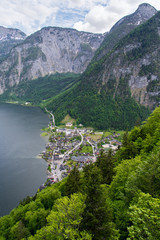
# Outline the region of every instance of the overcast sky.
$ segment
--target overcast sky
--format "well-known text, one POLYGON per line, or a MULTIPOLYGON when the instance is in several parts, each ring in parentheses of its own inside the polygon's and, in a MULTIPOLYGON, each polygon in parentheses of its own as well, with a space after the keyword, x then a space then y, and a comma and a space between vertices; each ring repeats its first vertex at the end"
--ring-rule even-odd
POLYGON ((145 2, 150 4, 160 11, 160 1, 158 0, 119 0, 0 0, 0 26, 8 27, 17 28, 23 31, 28 35, 46 26, 52 26, 67 27, 74 28, 78 30, 91 32, 98 33, 103 33, 110 30, 114 23, 124 16, 133 13, 137 9, 138 5, 145 2))

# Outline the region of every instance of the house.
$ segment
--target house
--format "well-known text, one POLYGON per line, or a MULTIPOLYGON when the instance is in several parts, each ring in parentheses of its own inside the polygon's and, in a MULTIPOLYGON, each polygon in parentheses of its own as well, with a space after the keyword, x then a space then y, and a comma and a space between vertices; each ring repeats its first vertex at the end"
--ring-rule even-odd
POLYGON ((63 170, 65 170, 65 166, 61 164, 60 167, 61 172, 63 170))
POLYGON ((69 123, 66 123, 66 127, 72 127, 72 123, 71 122, 67 122, 69 123))

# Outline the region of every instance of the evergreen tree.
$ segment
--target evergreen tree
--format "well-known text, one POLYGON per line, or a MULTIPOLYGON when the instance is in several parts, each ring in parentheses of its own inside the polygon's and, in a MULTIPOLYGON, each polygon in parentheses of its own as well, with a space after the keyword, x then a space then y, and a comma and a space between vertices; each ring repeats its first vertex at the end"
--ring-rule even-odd
POLYGON ((100 168, 102 175, 103 179, 103 183, 108 184, 110 184, 112 180, 112 178, 114 174, 114 160, 112 152, 112 150, 108 150, 110 151, 106 154, 103 152, 101 152, 101 154, 98 158, 96 162, 96 166, 99 168, 100 168))
POLYGON ((84 230, 88 232, 93 235, 93 240, 110 239, 118 239, 118 236, 116 236, 115 232, 116 232, 113 226, 112 221, 112 217, 111 210, 106 202, 106 198, 105 198, 101 187, 102 177, 101 172, 99 168, 91 165, 91 166, 86 168, 85 170, 85 174, 84 178, 86 178, 88 182, 86 190, 87 195, 85 203, 86 205, 82 217, 82 221, 80 226, 81 230, 84 230), (115 238, 111 235, 113 235, 115 234, 115 238))
POLYGON ((11 234, 9 239, 15 239, 19 240, 22 239, 26 239, 30 236, 30 232, 29 231, 24 225, 23 221, 21 220, 15 224, 11 229, 11 234))
POLYGON ((35 237, 30 237, 29 240, 38 240, 42 239, 49 240, 92 240, 92 237, 88 232, 84 231, 79 231, 79 226, 82 218, 82 214, 84 210, 85 204, 85 196, 80 193, 72 194, 73 195, 69 198, 70 197, 64 197, 57 200, 50 214, 47 218, 48 223, 46 227, 41 228, 34 236, 35 237))
POLYGON ((127 130, 124 134, 122 142, 122 146, 119 150, 117 154, 115 156, 116 162, 118 163, 125 159, 130 159, 135 157, 138 153, 138 149, 136 145, 133 141, 130 140, 130 135, 129 135, 127 130))
POLYGON ((66 195, 69 196, 74 193, 75 193, 79 192, 80 188, 80 175, 79 170, 75 167, 74 167, 67 179, 66 186, 66 195))

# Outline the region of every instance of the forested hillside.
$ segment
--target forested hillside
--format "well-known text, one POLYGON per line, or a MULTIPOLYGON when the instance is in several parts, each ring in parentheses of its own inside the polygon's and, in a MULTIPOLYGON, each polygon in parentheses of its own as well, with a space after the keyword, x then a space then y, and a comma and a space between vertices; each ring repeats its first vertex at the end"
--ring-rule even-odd
POLYGON ((0 218, 0 240, 22 239, 37 240, 43 239, 50 240, 68 239, 99 240, 105 239, 107 240, 144 239, 155 240, 160 239, 160 233, 159 229, 160 219, 160 150, 160 107, 155 109, 148 119, 140 126, 137 126, 129 132, 124 134, 122 147, 114 154, 110 151, 107 153, 102 152, 95 164, 85 166, 81 173, 75 167, 72 171, 69 176, 62 181, 38 192, 34 197, 28 197, 22 201, 18 207, 13 210, 9 215, 0 218))
MULTIPOLYGON (((48 103, 46 101, 46 106, 55 113, 56 121, 60 122, 67 113, 68 113, 80 123, 86 126, 91 126, 98 129, 106 129, 110 128, 117 129, 129 129, 134 126, 137 122, 142 121, 149 115, 149 109, 153 109, 159 105, 160 98, 159 93, 160 63, 159 59, 160 43, 159 31, 160 25, 160 11, 156 15, 143 24, 138 26, 132 31, 118 42, 107 54, 102 56, 97 62, 95 57, 81 77, 81 82, 71 91, 65 93, 59 98, 54 99, 48 103)), ((105 45, 100 51, 104 52, 105 45)))
MULTIPOLYGON (((102 129, 129 130, 135 125, 143 121, 155 107, 159 105, 160 99, 159 93, 160 63, 159 59, 160 43, 160 35, 159 31, 160 25, 160 13, 148 4, 145 3, 140 5, 136 11, 132 14, 122 18, 112 27, 111 31, 104 36, 89 34, 76 32, 70 29, 50 28, 46 28, 32 35, 25 40, 25 44, 41 44, 50 57, 51 51, 48 50, 48 37, 52 43, 56 40, 59 45, 56 51, 61 52, 61 40, 64 41, 62 45, 66 42, 66 36, 73 40, 76 36, 76 44, 71 44, 69 39, 64 48, 69 45, 74 53, 70 60, 77 62, 77 57, 73 57, 77 48, 73 48, 77 43, 77 36, 83 36, 86 42, 86 36, 90 38, 90 42, 80 44, 80 52, 78 52, 78 59, 90 52, 90 48, 94 46, 95 54, 91 61, 84 69, 87 69, 79 76, 70 73, 50 75, 51 71, 47 69, 45 55, 34 46, 30 48, 26 48, 27 53, 25 63, 32 61, 35 67, 34 72, 34 76, 35 80, 29 81, 33 77, 29 76, 24 78, 26 72, 31 73, 30 69, 31 65, 24 68, 17 83, 11 84, 0 98, 0 100, 7 101, 30 102, 45 107, 54 113, 57 126, 61 122, 68 113, 79 124, 96 129, 102 129), (46 74, 40 74, 37 68, 36 57, 41 58, 43 69, 46 74), (58 35, 61 33, 63 38, 58 35), (45 76, 44 78, 37 76, 45 76)), ((78 65, 74 64, 72 69, 68 57, 65 61, 68 70, 63 71, 64 64, 63 63, 67 52, 63 49, 60 63, 57 59, 54 60, 60 70, 55 70, 61 72, 80 72, 84 71, 73 71, 78 66, 83 67, 83 61, 80 61, 78 65)), ((12 71, 17 74, 12 66, 6 73, 8 82, 8 76, 12 76, 12 71)), ((56 50, 53 43, 53 48, 49 48, 56 50)), ((50 60, 47 64, 51 64, 50 60)), ((55 57, 57 55, 52 53, 55 57)))
POLYGON ((30 104, 37 105, 44 101, 45 100, 49 99, 69 89, 75 85, 78 81, 80 76, 80 74, 68 73, 57 73, 52 75, 48 75, 44 77, 40 77, 37 79, 29 81, 24 81, 13 87, 10 87, 4 94, 0 95, 0 101, 12 101, 10 102, 16 101, 20 103, 30 102, 30 104))

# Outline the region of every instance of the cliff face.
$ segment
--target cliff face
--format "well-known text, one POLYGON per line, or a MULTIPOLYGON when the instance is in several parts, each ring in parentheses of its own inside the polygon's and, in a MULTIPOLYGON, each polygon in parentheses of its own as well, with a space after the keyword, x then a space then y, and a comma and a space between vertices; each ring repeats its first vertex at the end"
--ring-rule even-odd
POLYGON ((129 86, 132 95, 137 102, 145 106, 148 106, 152 109, 160 103, 160 70, 159 72, 160 66, 160 11, 155 16, 143 25, 138 27, 121 41, 119 43, 103 62, 101 70, 96 78, 97 87, 100 89, 106 89, 107 93, 112 87, 113 98, 117 95, 122 95, 123 88, 129 86))
POLYGON ((3 93, 5 89, 18 83, 23 80, 31 80, 39 77, 58 72, 60 73, 69 72, 80 73, 84 71, 92 58, 96 49, 99 47, 105 36, 101 34, 95 34, 83 32, 79 32, 73 29, 65 29, 54 27, 47 27, 33 34, 20 44, 12 49, 9 55, 5 60, 1 62, 0 67, 4 71, 0 71, 0 93, 3 93))
POLYGON ((148 107, 152 109, 160 103, 160 31, 160 12, 156 12, 149 4, 142 4, 134 14, 126 17, 116 24, 109 34, 106 35, 105 39, 85 71, 82 75, 78 86, 75 87, 74 91, 63 95, 63 103, 58 98, 51 103, 50 101, 48 105, 57 118, 60 123, 63 111, 63 117, 68 113, 73 115, 71 116, 86 126, 92 126, 98 129, 105 129, 109 128, 118 129, 128 129, 135 125, 137 122, 142 121, 146 118, 149 112, 148 107), (121 31, 122 32, 121 37, 117 34, 121 31), (116 35, 121 39, 115 40, 116 35), (59 109, 61 109, 61 116, 59 113, 59 109), (133 28, 130 26, 133 22, 133 28), (149 20, 145 21, 148 17, 149 20))
POLYGON ((130 89, 131 95, 137 102, 152 109, 159 104, 160 100, 159 90, 160 72, 159 73, 160 65, 159 55, 160 51, 160 13, 155 14, 157 11, 148 4, 141 4, 135 13, 122 19, 112 28, 110 33, 106 37, 100 48, 97 51, 96 55, 89 65, 85 74, 86 75, 85 79, 88 85, 92 85, 93 88, 99 92, 104 89, 107 94, 111 94, 115 98, 116 95, 120 95, 124 97, 123 92, 124 88, 130 89), (109 38, 119 31, 123 27, 124 31, 121 36, 122 37, 118 42, 111 42, 109 38), (126 35, 126 30, 130 30, 125 26, 131 26, 133 22, 132 31, 126 35), (106 40, 109 44, 106 47, 106 40), (145 21, 147 17, 149 20, 145 21), (154 16, 150 18, 153 14, 154 16))
POLYGON ((17 29, 7 28, 0 26, 0 58, 2 58, 6 56, 14 46, 22 42, 26 37, 25 33, 24 33, 21 31, 17 29))
POLYGON ((155 8, 148 4, 144 3, 145 4, 141 4, 133 14, 126 16, 121 19, 113 26, 108 34, 106 34, 106 36, 103 42, 100 47, 97 51, 94 58, 94 61, 98 61, 99 60, 104 56, 110 52, 113 48, 120 40, 121 39, 131 32, 134 29, 138 26, 144 23, 152 17, 157 13, 157 10, 155 8))

